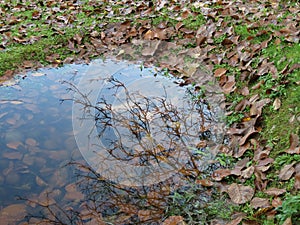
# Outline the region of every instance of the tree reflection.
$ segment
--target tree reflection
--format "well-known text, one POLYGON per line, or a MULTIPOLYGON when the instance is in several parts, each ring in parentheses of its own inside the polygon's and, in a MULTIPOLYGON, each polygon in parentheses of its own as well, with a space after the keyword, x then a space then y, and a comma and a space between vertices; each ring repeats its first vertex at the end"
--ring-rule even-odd
MULTIPOLYGON (((107 159, 112 159, 116 162, 124 163, 143 171, 144 168, 151 167, 150 173, 145 177, 144 172, 135 174, 135 179, 152 179, 148 185, 140 185, 130 186, 118 181, 115 169, 112 165, 110 177, 101 173, 101 169, 88 165, 84 162, 70 162, 68 166, 74 166, 77 170, 78 180, 77 185, 86 198, 79 203, 71 204, 69 208, 61 207, 56 203, 52 204, 41 204, 37 201, 27 200, 32 204, 37 204, 44 209, 42 216, 34 216, 35 219, 40 219, 41 224, 45 223, 56 224, 161 224, 173 211, 174 205, 180 209, 180 201, 186 201, 195 206, 197 210, 201 209, 210 197, 200 185, 195 184, 196 180, 204 174, 212 172, 207 168, 218 165, 213 161, 217 148, 218 136, 221 131, 218 127, 218 120, 212 112, 209 105, 205 100, 205 94, 190 87, 185 90, 186 99, 170 98, 168 90, 163 86, 162 96, 145 96, 142 92, 129 90, 125 84, 114 77, 105 78, 106 86, 99 96, 97 103, 93 104, 89 99, 88 94, 82 93, 73 83, 69 83, 69 90, 77 93, 78 98, 73 99, 75 103, 82 106, 82 119, 93 118, 97 132, 98 145, 94 149, 95 157, 105 152, 107 159), (176 193, 190 193, 194 194, 176 200, 176 193), (166 170, 168 174, 164 178, 160 177, 166 170), (195 191, 187 188, 196 186, 195 191), (160 169, 158 174, 156 168, 160 169)), ((199 212, 188 216, 191 222, 195 217, 200 217, 199 212)), ((126 178, 129 173, 124 172, 126 178)), ((183 210, 181 213, 187 215, 183 210)))

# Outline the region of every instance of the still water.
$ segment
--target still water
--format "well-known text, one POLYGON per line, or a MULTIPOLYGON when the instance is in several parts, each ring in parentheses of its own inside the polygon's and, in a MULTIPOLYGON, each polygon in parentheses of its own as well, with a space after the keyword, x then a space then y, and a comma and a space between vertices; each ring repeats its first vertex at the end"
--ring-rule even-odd
POLYGON ((82 197, 74 188, 75 177, 70 168, 64 166, 73 158, 80 160, 81 156, 79 152, 73 135, 71 118, 72 114, 72 101, 60 103, 60 99, 70 98, 65 87, 59 81, 63 79, 71 80, 86 69, 87 65, 72 65, 59 69, 42 69, 36 72, 28 73, 24 78, 19 78, 19 80, 15 85, 4 87, 6 86, 0 86, 0 150, 0 218, 1 224, 12 224, 26 215, 29 208, 23 201, 18 200, 18 197, 24 197, 41 201, 46 201, 47 197, 47 193, 57 193, 54 199, 66 202, 78 201, 82 197))
POLYGON ((197 170, 202 170, 201 157, 206 157, 204 161, 209 161, 214 155, 213 151, 207 155, 205 150, 214 148, 211 142, 216 143, 222 140, 218 135, 222 132, 217 119, 206 104, 202 103, 193 108, 187 105, 186 92, 173 78, 162 78, 156 70, 147 69, 141 70, 138 64, 134 66, 121 63, 97 61, 92 65, 67 65, 58 69, 41 69, 18 78, 16 83, 0 87, 0 216, 1 224, 18 224, 18 221, 29 221, 29 224, 35 224, 42 219, 49 224, 72 224, 78 221, 83 224, 118 224, 141 224, 161 220, 167 205, 167 198, 177 187, 165 181, 180 170, 187 176, 197 176, 197 170), (169 173, 161 179, 161 171, 169 173), (164 164, 152 164, 160 159, 164 164), (88 79, 82 81, 82 77, 88 74, 88 79), (147 185, 135 184, 142 181, 147 185), (176 108, 172 106, 182 104, 181 107, 176 108), (150 161, 152 161, 151 168, 148 172, 150 161), (185 153, 177 149, 186 149, 185 153), (78 103, 75 107, 72 100, 78 103), (155 170, 159 166, 159 173, 155 170), (134 189, 130 186, 139 186, 134 189), (104 67, 109 69, 104 71, 104 67))

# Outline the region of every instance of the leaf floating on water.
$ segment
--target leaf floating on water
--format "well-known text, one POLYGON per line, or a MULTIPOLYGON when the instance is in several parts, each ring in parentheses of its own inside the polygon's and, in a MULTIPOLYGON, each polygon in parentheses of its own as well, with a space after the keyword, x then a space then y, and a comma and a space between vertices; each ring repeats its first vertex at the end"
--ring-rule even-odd
POLYGON ((37 73, 33 73, 32 76, 37 77, 43 76, 47 74, 44 73, 36 72, 37 73))
POLYGON ((0 103, 5 104, 3 103, 8 103, 16 105, 22 104, 23 102, 24 101, 16 100, 1 100, 0 103))
POLYGON ((24 103, 22 102, 24 101, 14 100, 13 100, 9 102, 12 104, 17 105, 24 103))

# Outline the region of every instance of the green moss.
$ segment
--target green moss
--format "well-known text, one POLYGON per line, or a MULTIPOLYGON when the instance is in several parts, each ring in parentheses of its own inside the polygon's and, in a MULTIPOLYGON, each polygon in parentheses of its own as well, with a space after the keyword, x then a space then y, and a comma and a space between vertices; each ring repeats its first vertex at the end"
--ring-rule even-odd
POLYGON ((263 138, 267 140, 269 145, 275 149, 272 152, 272 156, 274 157, 281 152, 284 152, 289 146, 289 137, 291 133, 300 135, 300 123, 297 119, 300 115, 300 86, 293 85, 285 89, 286 96, 282 100, 282 105, 278 111, 274 111, 272 107, 269 108, 265 111, 264 116, 265 125, 262 134, 263 138))
POLYGON ((0 52, 0 62, 1 60, 0 69, 0 74, 3 74, 5 71, 17 68, 20 63, 26 60, 32 60, 41 62, 43 64, 49 64, 46 60, 46 56, 56 53, 60 53, 60 60, 65 59, 69 55, 73 54, 66 47, 62 47, 67 43, 68 38, 72 37, 74 34, 72 30, 65 35, 59 35, 42 39, 30 45, 23 45, 17 44, 13 45, 6 51, 0 52), (53 46, 50 49, 49 46, 53 46))
POLYGON ((198 16, 190 16, 185 19, 182 21, 185 27, 189 29, 198 30, 201 25, 205 24, 206 21, 204 16, 201 14, 196 15, 198 16))

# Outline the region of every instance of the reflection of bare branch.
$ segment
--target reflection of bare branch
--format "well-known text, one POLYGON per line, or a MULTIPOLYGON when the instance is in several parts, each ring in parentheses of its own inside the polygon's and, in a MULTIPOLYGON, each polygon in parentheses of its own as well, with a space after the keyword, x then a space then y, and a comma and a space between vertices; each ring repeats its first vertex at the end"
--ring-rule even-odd
MULTIPOLYGON (((178 170, 184 168, 186 164, 192 165, 193 169, 198 169, 199 157, 192 153, 191 148, 198 148, 198 143, 201 142, 209 130, 209 125, 208 121, 212 119, 211 113, 200 98, 188 99, 184 109, 176 106, 177 102, 172 102, 172 99, 168 99, 167 93, 164 89, 165 96, 159 97, 148 97, 143 95, 138 92, 130 92, 124 84, 113 77, 106 79, 107 87, 110 97, 113 96, 113 100, 107 100, 105 94, 98 101, 96 105, 92 105, 87 101, 76 101, 85 105, 96 109, 95 118, 98 133, 102 143, 105 147, 109 154, 118 160, 141 166, 150 164, 152 159, 158 163, 162 160, 178 170)), ((81 94, 84 99, 86 95, 81 94)), ((191 98, 193 93, 190 91, 191 98)))

